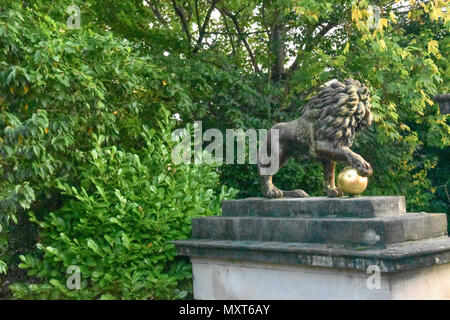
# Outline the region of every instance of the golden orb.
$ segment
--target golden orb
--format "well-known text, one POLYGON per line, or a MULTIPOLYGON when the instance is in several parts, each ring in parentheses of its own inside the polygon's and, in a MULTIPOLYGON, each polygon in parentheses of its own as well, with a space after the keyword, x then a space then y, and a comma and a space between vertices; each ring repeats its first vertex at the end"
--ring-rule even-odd
POLYGON ((357 170, 351 167, 345 167, 339 174, 337 180, 337 186, 342 192, 353 195, 358 195, 362 193, 366 188, 368 184, 368 177, 363 177, 358 174, 357 170))

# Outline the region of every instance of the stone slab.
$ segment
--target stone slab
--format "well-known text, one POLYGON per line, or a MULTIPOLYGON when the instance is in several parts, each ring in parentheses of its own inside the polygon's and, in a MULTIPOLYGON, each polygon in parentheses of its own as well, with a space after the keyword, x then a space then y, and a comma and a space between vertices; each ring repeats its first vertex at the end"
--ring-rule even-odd
POLYGON ((400 215, 406 213, 406 206, 404 196, 364 196, 360 197, 349 197, 337 198, 319 197, 297 198, 268 199, 266 198, 250 198, 234 200, 225 200, 222 204, 222 212, 223 216, 249 216, 272 217, 325 217, 329 216, 342 217, 350 217, 369 218, 381 216, 385 216, 400 215))
POLYGON ((265 218, 257 217, 207 217, 192 219, 192 239, 225 240, 245 240, 291 242, 307 242, 355 245, 378 246, 385 246, 389 244, 410 241, 439 237, 447 234, 447 219, 445 214, 417 213, 410 213, 399 216, 385 216, 373 218, 275 218, 269 217, 265 218))
POLYGON ((287 265, 297 265, 359 270, 364 271, 371 265, 379 265, 381 272, 397 272, 450 263, 450 238, 445 236, 438 238, 390 245, 385 248, 349 248, 343 245, 279 242, 251 241, 213 240, 196 239, 175 241, 176 249, 179 254, 193 258, 218 259, 232 261, 248 261, 258 263, 269 263, 287 265))

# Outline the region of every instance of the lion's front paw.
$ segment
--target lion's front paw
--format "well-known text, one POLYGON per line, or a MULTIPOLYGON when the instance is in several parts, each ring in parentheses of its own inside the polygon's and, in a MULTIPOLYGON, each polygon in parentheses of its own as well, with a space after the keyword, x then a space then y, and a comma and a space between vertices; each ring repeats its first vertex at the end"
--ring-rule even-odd
POLYGON ((339 188, 335 187, 333 188, 329 187, 325 189, 325 192, 328 197, 339 197, 343 196, 343 193, 339 188))
POLYGON ((364 177, 372 176, 373 172, 370 164, 364 160, 359 160, 355 167, 355 168, 358 172, 358 174, 364 177))

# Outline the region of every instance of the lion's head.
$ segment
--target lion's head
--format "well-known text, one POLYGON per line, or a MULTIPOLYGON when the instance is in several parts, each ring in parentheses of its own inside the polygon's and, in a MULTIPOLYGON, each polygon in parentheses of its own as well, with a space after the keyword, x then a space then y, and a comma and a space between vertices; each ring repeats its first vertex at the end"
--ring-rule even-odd
POLYGON ((313 124, 315 139, 332 141, 336 147, 349 147, 352 145, 355 133, 356 132, 371 124, 373 118, 371 113, 370 94, 369 89, 356 80, 352 79, 348 79, 343 82, 335 82, 319 91, 319 93, 310 100, 304 109, 301 117, 313 124))

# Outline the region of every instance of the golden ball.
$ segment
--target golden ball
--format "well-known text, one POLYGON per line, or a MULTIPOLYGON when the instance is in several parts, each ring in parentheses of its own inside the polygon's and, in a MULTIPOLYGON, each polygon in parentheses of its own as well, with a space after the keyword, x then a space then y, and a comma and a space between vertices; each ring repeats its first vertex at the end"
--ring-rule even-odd
POLYGON ((342 192, 353 195, 358 195, 362 193, 367 188, 368 182, 368 177, 363 177, 358 174, 357 170, 351 167, 345 167, 339 174, 337 180, 337 186, 342 192))

